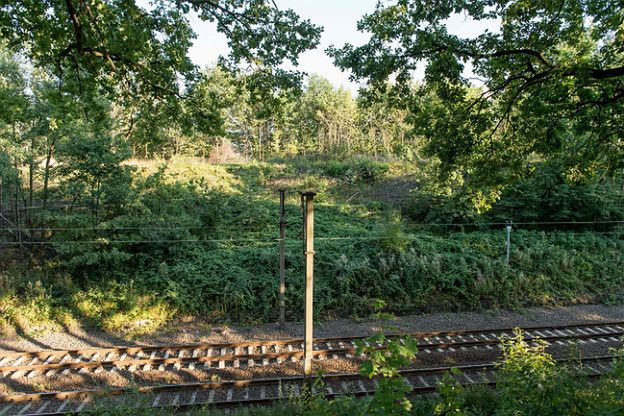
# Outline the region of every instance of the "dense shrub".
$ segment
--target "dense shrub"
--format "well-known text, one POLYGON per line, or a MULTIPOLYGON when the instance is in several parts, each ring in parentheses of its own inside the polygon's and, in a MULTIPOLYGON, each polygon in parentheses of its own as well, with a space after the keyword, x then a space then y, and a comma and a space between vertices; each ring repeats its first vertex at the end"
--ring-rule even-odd
POLYGON ((484 222, 503 222, 510 220, 517 222, 565 222, 624 221, 624 188, 621 180, 597 179, 572 180, 555 164, 548 165, 538 165, 534 173, 525 179, 520 180, 503 191, 498 199, 491 204, 479 207, 474 194, 467 194, 461 190, 451 193, 437 193, 424 189, 416 194, 405 210, 411 218, 419 222, 448 223, 484 222))

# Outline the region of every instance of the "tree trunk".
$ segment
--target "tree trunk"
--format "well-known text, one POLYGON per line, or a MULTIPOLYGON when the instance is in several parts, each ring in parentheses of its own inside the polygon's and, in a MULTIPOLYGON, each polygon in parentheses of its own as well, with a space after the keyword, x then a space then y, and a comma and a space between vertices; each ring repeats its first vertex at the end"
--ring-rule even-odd
POLYGON ((47 209, 48 199, 49 181, 51 164, 51 160, 53 156, 54 152, 55 144, 55 139, 51 139, 53 140, 49 144, 46 159, 44 171, 43 184, 43 209, 45 210, 47 209))
POLYGON ((34 136, 31 139, 31 145, 29 159, 29 206, 33 208, 34 202, 33 203, 34 182, 34 163, 35 141, 34 136))

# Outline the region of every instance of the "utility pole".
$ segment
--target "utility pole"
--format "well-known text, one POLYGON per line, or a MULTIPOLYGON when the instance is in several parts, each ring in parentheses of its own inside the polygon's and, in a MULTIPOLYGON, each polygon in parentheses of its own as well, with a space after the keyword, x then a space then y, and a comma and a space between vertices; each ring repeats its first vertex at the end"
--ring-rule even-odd
POLYGON ((281 189, 279 190, 280 198, 280 220, 279 224, 280 232, 279 257, 280 277, 279 314, 280 312, 279 323, 281 329, 285 329, 285 256, 285 190, 281 189))
POLYGON ((507 223, 506 229, 507 233, 506 240, 506 261, 508 265, 510 261, 510 259, 511 234, 512 226, 512 222, 510 219, 507 223))
POLYGON ((305 327, 304 334, 304 376, 312 376, 313 340, 313 270, 314 248, 314 192, 306 192, 301 195, 305 200, 304 211, 305 265, 305 312, 304 323, 305 327))

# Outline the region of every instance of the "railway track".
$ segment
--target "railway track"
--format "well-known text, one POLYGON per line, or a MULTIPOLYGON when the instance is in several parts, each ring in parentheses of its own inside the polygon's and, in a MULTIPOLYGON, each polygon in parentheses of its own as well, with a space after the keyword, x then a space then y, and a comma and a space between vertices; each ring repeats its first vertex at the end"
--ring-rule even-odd
MULTIPOLYGON (((228 407, 265 404, 285 399, 299 397, 309 392, 313 394, 321 394, 330 399, 340 395, 363 396, 373 394, 378 386, 378 380, 364 378, 357 374, 330 374, 318 379, 323 382, 311 384, 303 377, 262 378, 254 379, 152 386, 136 389, 122 388, 106 390, 80 390, 60 392, 9 395, 0 397, 0 416, 17 415, 44 416, 74 414, 89 410, 92 405, 105 398, 113 397, 116 404, 124 407, 173 408, 180 410, 201 406, 228 407)), ((411 386, 413 394, 435 393, 436 386, 443 374, 456 367, 462 373, 453 377, 463 386, 478 384, 495 385, 495 364, 481 364, 450 367, 439 367, 401 370, 400 374, 407 384, 411 386)), ((612 356, 597 356, 583 359, 582 370, 588 377, 597 377, 612 371, 612 356)))
MULTIPOLYGON (((200 370, 262 366, 290 361, 297 362, 303 358, 303 339, 228 343, 107 348, 72 350, 49 350, 33 352, 10 352, 0 353, 0 376, 10 378, 62 375, 77 372, 129 371, 160 371, 181 369, 200 370)), ((429 354, 480 349, 493 350, 500 347, 500 337, 513 335, 513 328, 498 329, 436 332, 421 332, 409 334, 417 339, 419 352, 429 354)), ((624 322, 614 322, 544 327, 523 327, 525 339, 529 342, 542 339, 553 345, 563 345, 592 343, 611 343, 620 342, 619 337, 624 337, 624 322)), ((343 358, 352 359, 356 356, 356 342, 363 341, 365 337, 347 337, 343 338, 315 338, 313 355, 316 360, 343 358)), ((378 343, 375 347, 384 349, 384 344, 378 343)))

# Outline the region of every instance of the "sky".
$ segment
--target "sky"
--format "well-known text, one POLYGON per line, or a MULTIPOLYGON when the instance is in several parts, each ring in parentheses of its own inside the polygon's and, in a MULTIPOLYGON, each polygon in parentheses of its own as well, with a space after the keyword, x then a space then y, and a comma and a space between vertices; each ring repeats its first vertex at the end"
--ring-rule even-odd
MULTIPOLYGON (((355 93, 358 88, 358 83, 349 81, 349 73, 343 72, 334 66, 332 59, 325 54, 325 49, 331 45, 340 46, 349 43, 360 45, 366 42, 368 38, 365 33, 358 32, 356 26, 357 22, 363 15, 374 11, 377 0, 276 0, 277 5, 282 9, 291 8, 303 18, 311 20, 314 24, 324 27, 320 44, 315 50, 307 51, 300 56, 298 69, 309 74, 318 74, 326 78, 337 87, 341 86, 355 93)), ((192 26, 198 36, 189 52, 190 57, 194 63, 202 67, 215 64, 219 56, 229 53, 225 36, 217 32, 215 23, 204 22, 197 18, 191 18, 192 26)), ((498 22, 491 22, 485 23, 472 21, 464 16, 457 15, 451 17, 447 22, 447 26, 450 33, 469 37, 477 35, 487 28, 491 31, 496 31, 498 27, 498 22)), ((423 76, 423 68, 415 73, 415 79, 423 76)))

